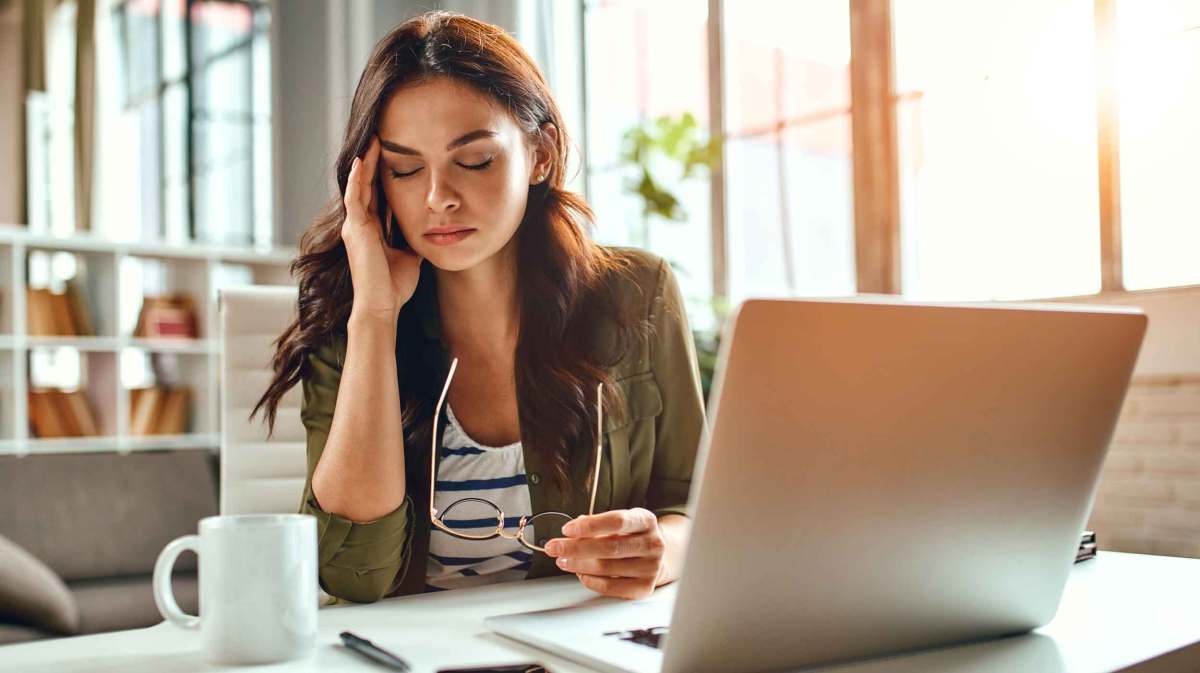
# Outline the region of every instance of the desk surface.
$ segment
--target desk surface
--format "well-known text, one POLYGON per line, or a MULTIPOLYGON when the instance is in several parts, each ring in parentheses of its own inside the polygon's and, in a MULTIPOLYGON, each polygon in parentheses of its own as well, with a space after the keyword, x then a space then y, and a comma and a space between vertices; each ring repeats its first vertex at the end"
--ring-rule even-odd
MULTIPOLYGON (((349 629, 405 656, 414 666, 414 673, 431 673, 441 666, 542 661, 555 673, 579 673, 588 669, 488 632, 482 620, 489 615, 566 606, 595 596, 569 576, 385 600, 371 605, 333 607, 320 611, 320 635, 316 653, 307 660, 246 668, 210 666, 202 662, 199 633, 184 631, 166 623, 144 629, 42 641, 0 647, 0 670, 39 673, 79 671, 106 672, 255 671, 383 671, 339 646, 337 633, 349 629)), ((1097 559, 1080 564, 1071 573, 1058 614, 1050 624, 1028 635, 829 667, 819 670, 840 673, 943 671, 1038 671, 1068 673, 1096 673, 1133 668, 1157 671, 1200 671, 1200 560, 1102 552, 1097 559)))

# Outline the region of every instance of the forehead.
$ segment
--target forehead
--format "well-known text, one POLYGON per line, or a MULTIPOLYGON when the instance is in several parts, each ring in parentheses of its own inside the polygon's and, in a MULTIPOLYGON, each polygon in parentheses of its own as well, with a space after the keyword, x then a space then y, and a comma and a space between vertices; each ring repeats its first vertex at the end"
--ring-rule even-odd
POLYGON ((424 150, 442 150, 447 143, 471 131, 486 129, 497 132, 499 141, 507 142, 520 136, 520 131, 509 113, 488 96, 469 86, 444 76, 405 85, 394 92, 384 108, 379 121, 379 136, 388 141, 424 150))

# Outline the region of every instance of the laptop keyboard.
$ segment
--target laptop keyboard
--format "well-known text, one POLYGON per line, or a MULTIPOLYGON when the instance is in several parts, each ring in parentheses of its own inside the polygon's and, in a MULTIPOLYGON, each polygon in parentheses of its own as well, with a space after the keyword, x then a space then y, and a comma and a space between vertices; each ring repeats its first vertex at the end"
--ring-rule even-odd
POLYGON ((623 640, 627 640, 632 642, 659 649, 663 648, 663 637, 668 633, 668 626, 659 626, 643 629, 635 629, 627 631, 613 631, 604 633, 605 636, 615 636, 623 640))

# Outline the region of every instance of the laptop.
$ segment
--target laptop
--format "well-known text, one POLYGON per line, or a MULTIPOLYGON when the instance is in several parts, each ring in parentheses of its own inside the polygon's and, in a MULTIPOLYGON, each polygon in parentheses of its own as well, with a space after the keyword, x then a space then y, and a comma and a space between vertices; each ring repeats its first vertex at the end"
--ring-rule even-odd
POLYGON ((681 579, 642 601, 590 600, 587 605, 488 618, 492 631, 601 670, 625 673, 706 673, 789 669, 1026 632, 1047 623, 1056 612, 1092 503, 1099 475, 1148 320, 1137 309, 1035 304, 924 304, 869 298, 837 300, 750 300, 741 305, 723 339, 709 409, 710 429, 700 448, 691 496, 694 522, 681 579))

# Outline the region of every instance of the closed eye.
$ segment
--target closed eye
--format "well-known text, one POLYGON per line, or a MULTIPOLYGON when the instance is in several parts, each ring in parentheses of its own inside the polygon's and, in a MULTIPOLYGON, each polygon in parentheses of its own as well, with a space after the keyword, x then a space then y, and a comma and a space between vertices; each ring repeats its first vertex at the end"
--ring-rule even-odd
MULTIPOLYGON (((483 170, 493 163, 494 157, 476 164, 466 164, 458 163, 457 165, 470 170, 483 170)), ((421 168, 417 168, 409 172, 401 173, 391 169, 391 174, 393 178, 402 178, 412 176, 421 170, 421 168)))
POLYGON ((482 170, 488 167, 492 162, 494 158, 490 156, 489 158, 479 163, 475 164, 458 164, 461 166, 468 169, 473 170, 482 170))

